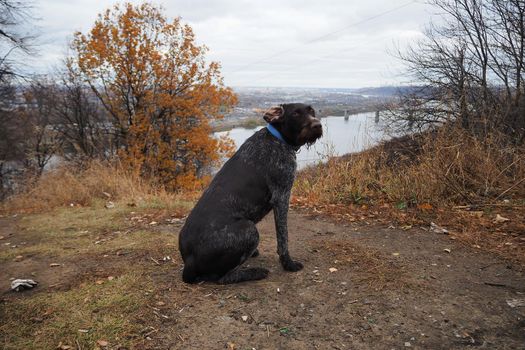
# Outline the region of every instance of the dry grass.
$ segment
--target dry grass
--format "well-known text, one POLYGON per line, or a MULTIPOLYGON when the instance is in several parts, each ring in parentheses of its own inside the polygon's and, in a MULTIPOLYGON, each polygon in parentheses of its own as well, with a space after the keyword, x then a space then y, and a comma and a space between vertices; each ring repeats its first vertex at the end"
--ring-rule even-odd
POLYGON ((480 140, 460 130, 444 128, 436 132, 387 142, 368 151, 341 158, 331 159, 328 163, 309 168, 299 175, 294 190, 294 194, 319 204, 338 203, 393 203, 401 207, 407 207, 430 203, 436 206, 455 204, 477 204, 506 199, 519 201, 525 199, 525 148, 506 146, 496 137, 480 140))
MULTIPOLYGON (((150 208, 130 208, 125 205, 106 210, 101 204, 88 207, 58 208, 46 213, 25 215, 16 219, 15 233, 10 237, 10 241, 20 246, 15 249, 4 246, 0 250, 0 262, 5 268, 2 280, 8 284, 8 276, 27 276, 38 281, 39 285, 35 290, 22 293, 6 293, 0 305, 0 347, 4 349, 90 349, 103 348, 97 341, 107 341, 109 345, 104 348, 135 348, 145 341, 146 334, 154 329, 145 325, 156 325, 158 317, 155 313, 159 284, 153 280, 158 275, 165 279, 178 271, 176 226, 161 223, 168 223, 165 219, 173 217, 173 210, 150 208), (153 259, 160 260, 167 255, 174 256, 174 261, 155 263, 153 259), (60 263, 59 267, 50 268, 49 263, 60 263), (150 225, 151 220, 157 220, 160 225, 150 225), (22 260, 14 260, 14 255, 20 255, 22 260)), ((182 205, 174 216, 179 217, 186 212, 182 205)))
POLYGON ((504 256, 521 263, 525 263, 525 226, 523 213, 525 208, 525 148, 509 145, 496 136, 480 140, 461 130, 444 128, 436 132, 395 139, 361 153, 331 159, 328 163, 309 168, 299 174, 294 189, 292 204, 344 220, 374 220, 389 224, 393 223, 402 227, 417 225, 427 226, 432 221, 451 230, 457 239, 470 246, 504 256), (495 220, 498 214, 510 220, 501 223, 495 220))
POLYGON ((49 293, 41 293, 32 297, 7 303, 2 309, 2 325, 0 325, 0 332, 3 336, 3 349, 37 349, 74 348, 96 348, 97 341, 108 341, 113 347, 118 344, 122 347, 128 346, 139 335, 141 325, 136 322, 141 318, 141 307, 151 299, 142 291, 151 288, 151 284, 145 276, 132 272, 100 285, 93 283, 83 283, 76 288, 68 291, 49 293))
POLYGON ((176 194, 167 192, 163 187, 150 180, 141 177, 131 172, 123 170, 120 166, 107 164, 99 162, 93 162, 82 169, 77 169, 71 166, 64 166, 46 173, 41 177, 27 186, 27 190, 10 198, 0 206, 0 210, 11 212, 26 212, 45 211, 53 208, 67 206, 88 206, 103 201, 120 201, 125 202, 132 206, 170 207, 174 203, 187 199, 192 199, 193 194, 176 194))

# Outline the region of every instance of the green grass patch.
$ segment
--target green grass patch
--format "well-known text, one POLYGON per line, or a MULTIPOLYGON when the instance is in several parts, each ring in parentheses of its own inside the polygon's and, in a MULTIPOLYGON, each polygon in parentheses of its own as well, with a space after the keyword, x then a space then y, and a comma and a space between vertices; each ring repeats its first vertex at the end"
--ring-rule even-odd
POLYGON ((28 295, 6 302, 1 309, 1 318, 0 333, 3 349, 55 349, 59 343, 77 348, 93 349, 98 340, 108 341, 111 346, 119 345, 125 347, 130 345, 140 332, 139 320, 143 309, 150 300, 150 295, 143 291, 152 289, 152 285, 146 276, 136 273, 129 273, 99 285, 95 281, 83 283, 74 289, 68 291, 28 295))

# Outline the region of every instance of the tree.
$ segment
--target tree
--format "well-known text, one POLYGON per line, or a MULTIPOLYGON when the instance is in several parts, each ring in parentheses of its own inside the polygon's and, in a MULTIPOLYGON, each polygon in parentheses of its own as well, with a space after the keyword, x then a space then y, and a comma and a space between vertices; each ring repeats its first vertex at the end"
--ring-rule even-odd
POLYGON ((57 93, 54 99, 56 116, 57 128, 62 140, 62 154, 66 159, 81 163, 86 160, 99 159, 107 159, 114 153, 112 129, 108 122, 106 114, 89 87, 82 83, 80 76, 71 62, 66 60, 64 71, 59 73, 60 81, 54 86, 57 93))
POLYGON ((207 63, 205 59, 206 47, 196 45, 193 31, 190 26, 182 24, 179 17, 169 21, 162 13, 160 8, 148 3, 136 6, 129 3, 115 6, 101 14, 88 34, 76 33, 72 46, 77 56, 71 58, 81 77, 91 88, 111 118, 117 138, 118 155, 123 163, 141 174, 158 177, 172 189, 191 187, 200 184, 202 172, 214 164, 228 147, 226 142, 212 138, 208 119, 222 117, 223 113, 237 101, 231 90, 223 85, 219 64, 215 62, 207 63))
POLYGON ((17 54, 27 54, 31 52, 30 42, 35 38, 33 34, 24 32, 22 28, 24 24, 27 24, 27 20, 31 18, 30 11, 30 7, 28 1, 7 0, 0 0, 0 83, 4 83, 11 78, 18 75, 16 67, 19 60, 16 59, 17 54))
POLYGON ((44 169, 51 159, 58 151, 61 147, 62 141, 59 134, 56 129, 56 108, 55 100, 60 92, 56 85, 44 79, 39 80, 34 79, 30 84, 23 92, 24 100, 24 107, 19 110, 19 116, 23 121, 27 131, 23 143, 25 147, 26 162, 26 166, 30 169, 37 175, 41 175, 44 169))
POLYGON ((407 63, 409 72, 419 84, 425 85, 425 94, 416 94, 400 102, 402 112, 396 115, 396 120, 409 121, 408 125, 423 127, 433 124, 457 121, 460 126, 479 135, 485 135, 488 131, 497 129, 512 137, 517 142, 523 142, 525 135, 525 117, 521 112, 525 105, 524 94, 525 2, 521 0, 431 0, 430 2, 442 13, 442 20, 439 25, 434 25, 427 28, 424 39, 411 47, 407 52, 400 52, 398 56, 407 63))

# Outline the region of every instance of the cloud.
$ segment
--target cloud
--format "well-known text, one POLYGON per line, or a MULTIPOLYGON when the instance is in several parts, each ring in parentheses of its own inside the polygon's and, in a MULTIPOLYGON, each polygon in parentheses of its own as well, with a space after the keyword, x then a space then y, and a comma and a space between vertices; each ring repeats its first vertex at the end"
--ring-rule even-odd
MULTIPOLYGON (((316 1, 278 0, 258 1, 236 0, 185 0, 169 1, 160 2, 169 17, 179 16, 194 28, 198 42, 209 46, 208 59, 221 62, 226 83, 235 86, 288 86, 357 87, 396 83, 399 79, 396 74, 402 65, 386 52, 395 43, 402 47, 421 36, 422 27, 430 18, 425 5, 414 2, 398 10, 379 17, 374 16, 407 4, 407 0, 403 1, 372 0, 365 2, 349 2, 345 0, 316 1)), ((75 31, 87 32, 101 11, 113 5, 115 1, 78 1, 49 0, 36 3, 36 15, 42 19, 38 24, 42 32, 41 57, 34 62, 36 71, 45 72, 58 63, 75 31)))

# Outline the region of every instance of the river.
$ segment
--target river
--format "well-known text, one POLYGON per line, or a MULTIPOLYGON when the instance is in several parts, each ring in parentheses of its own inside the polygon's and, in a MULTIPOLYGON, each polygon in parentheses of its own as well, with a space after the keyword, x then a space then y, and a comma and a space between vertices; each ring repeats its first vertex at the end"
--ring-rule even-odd
MULTIPOLYGON (((306 166, 325 161, 328 157, 335 156, 339 156, 347 153, 358 152, 371 147, 383 140, 388 139, 383 130, 383 126, 381 122, 375 124, 375 113, 362 113, 360 114, 351 115, 347 118, 341 117, 327 117, 320 119, 323 126, 323 137, 309 148, 303 147, 297 155, 298 168, 300 169, 306 166)), ((258 127, 249 129, 241 127, 234 128, 230 131, 218 132, 214 134, 216 137, 228 134, 230 138, 234 140, 237 148, 249 137, 255 132, 264 127, 260 126, 258 127)))

